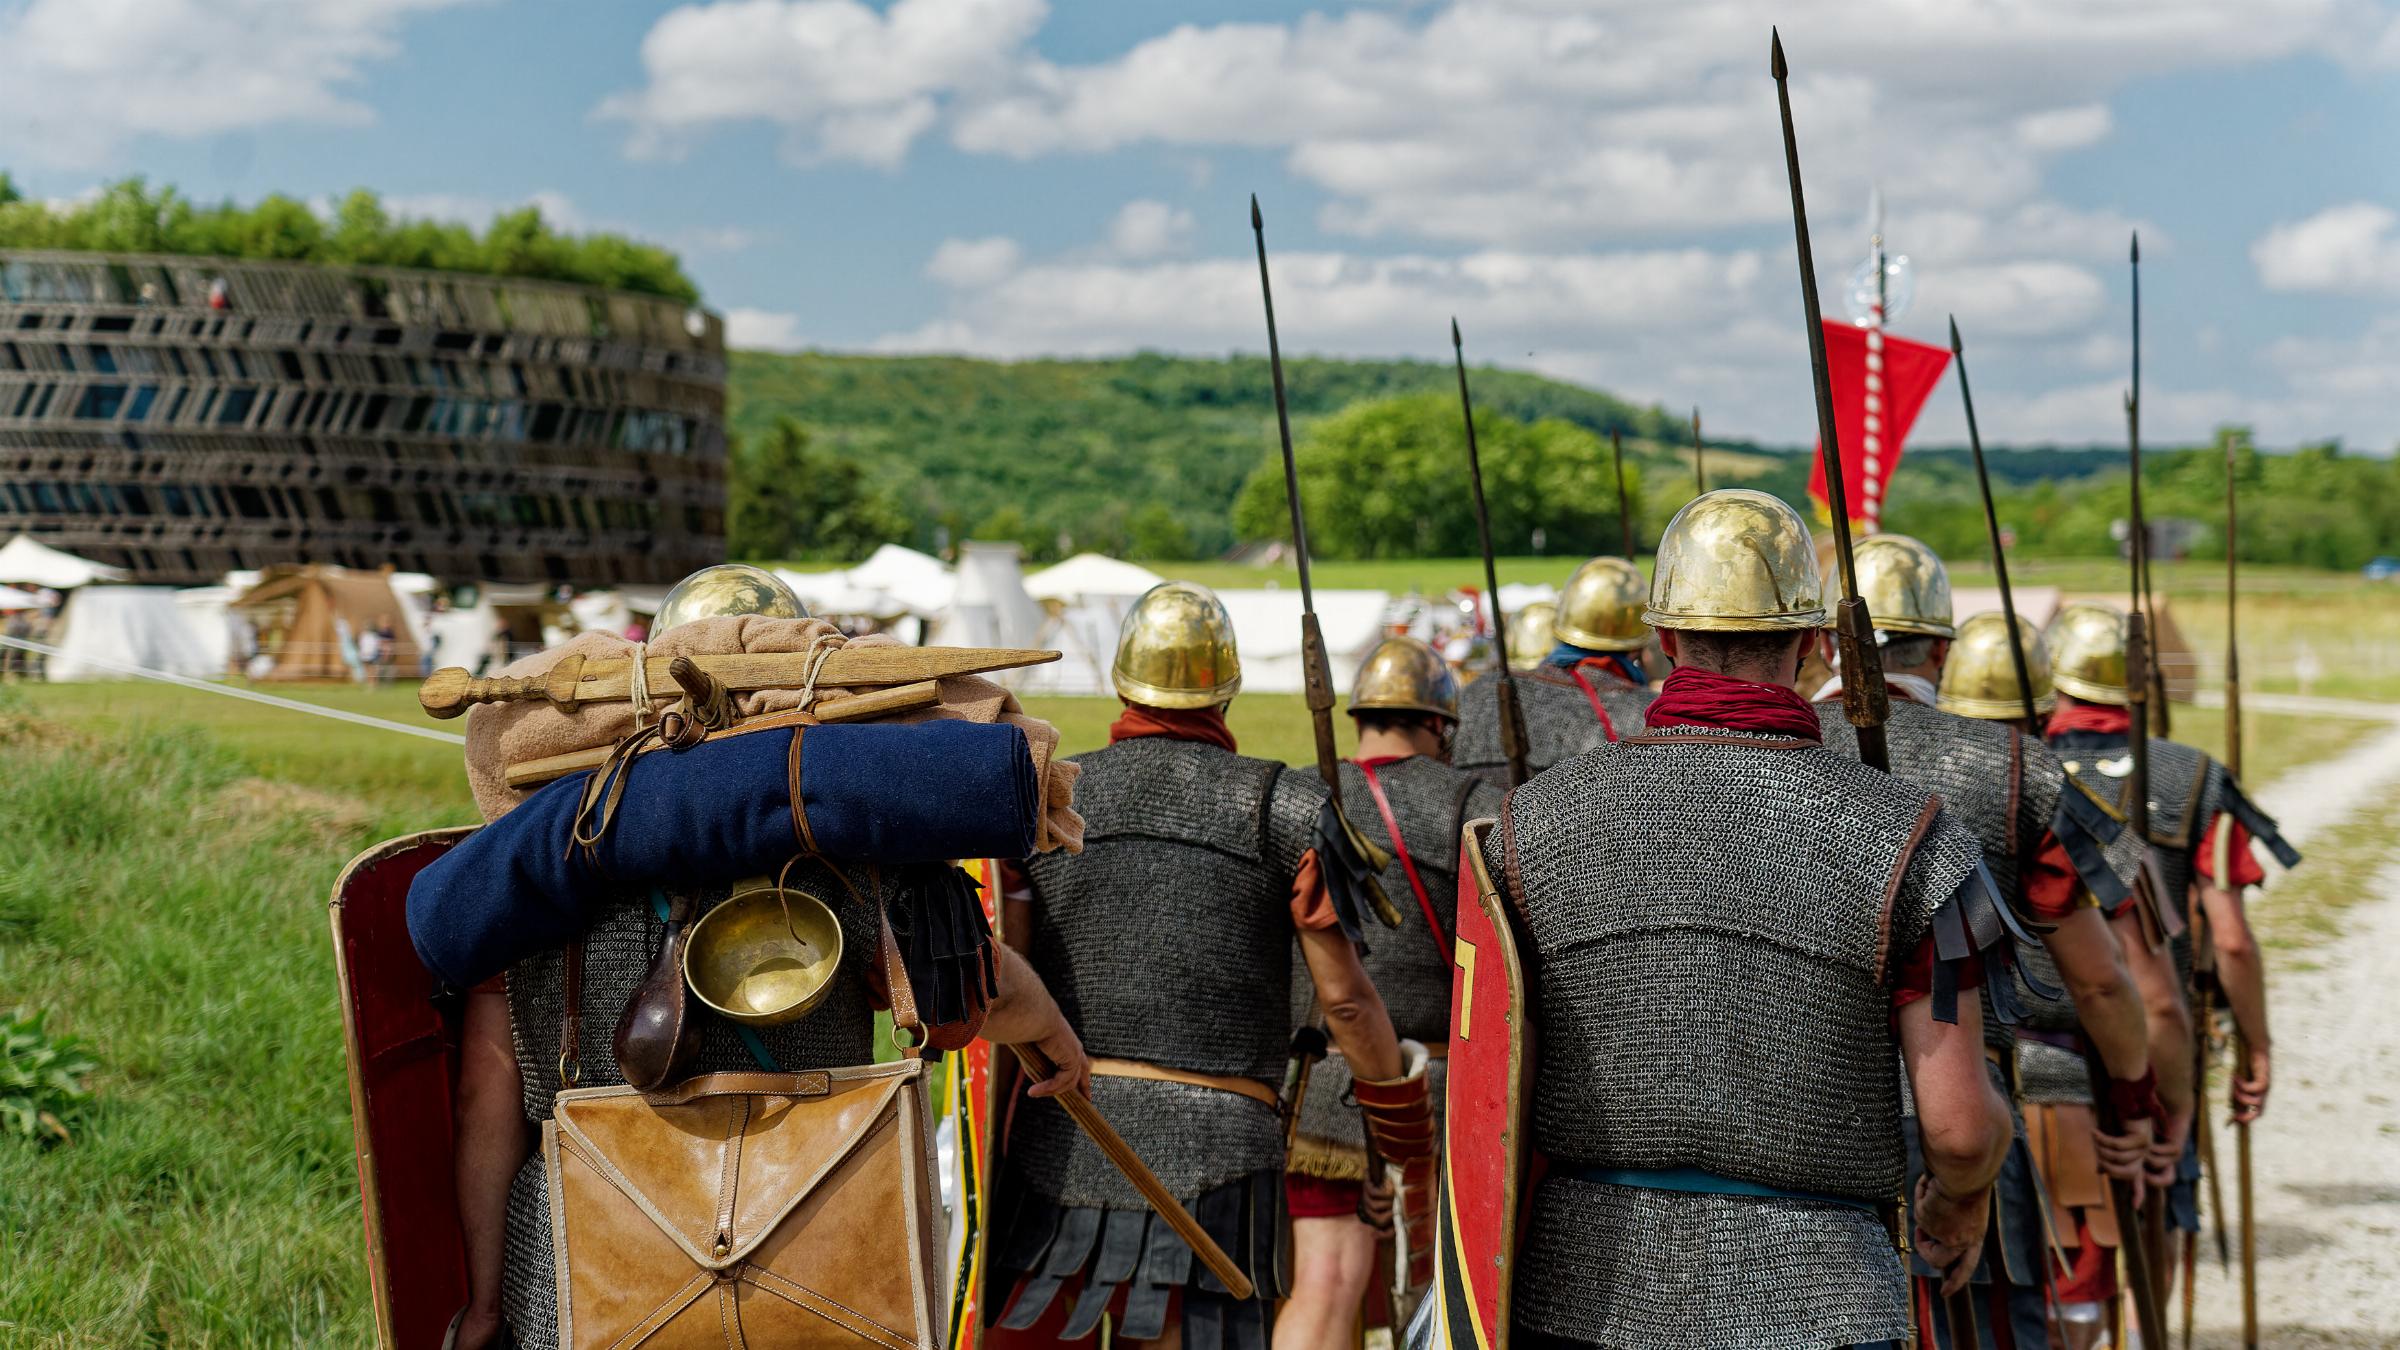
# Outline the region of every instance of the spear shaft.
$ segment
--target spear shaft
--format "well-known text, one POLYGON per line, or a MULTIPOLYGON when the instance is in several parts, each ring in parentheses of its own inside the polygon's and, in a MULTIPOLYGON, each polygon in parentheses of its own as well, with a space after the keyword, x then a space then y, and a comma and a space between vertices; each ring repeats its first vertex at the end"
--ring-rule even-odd
POLYGON ((1255 195, 1251 198, 1251 212, 1270 351, 1270 368, 1298 575, 1302 597, 1302 648, 1305 700, 1312 717, 1319 774, 1338 802, 1340 795, 1339 759, 1332 718, 1334 699, 1330 666, 1313 602, 1309 551, 1296 467, 1263 232, 1263 218, 1255 195))
POLYGON ((1612 431, 1611 436, 1619 509, 1623 555, 1629 562, 1635 559, 1636 542, 1630 502, 1625 484, 1622 431, 1612 431))
POLYGON ((1496 576, 1496 565, 1476 432, 1463 354, 1463 340, 1455 317, 1451 318, 1451 331, 1475 508, 1486 581, 1486 605, 1493 629, 1500 737, 1512 789, 1523 782, 1528 774, 1526 734, 1505 638, 1507 629, 1496 576))
POLYGON ((1694 462, 1695 481, 1698 494, 1704 494, 1708 491, 1705 467, 1705 450, 1701 435, 1701 425, 1699 409, 1695 406, 1692 412, 1690 422, 1694 462))
MULTIPOLYGON (((2131 283, 2131 397, 2137 410, 2140 402, 2141 312, 2138 232, 2133 236, 2129 256, 2131 283)), ((2150 663, 2151 733, 2163 738, 2170 735, 2170 713, 2162 664, 2153 659, 2150 663)), ((2138 607, 2146 617, 2146 623, 2155 637, 2155 605, 2149 539, 2145 529, 2141 544, 2136 580, 2139 588, 2138 607)))
POLYGON ((1842 664, 1845 716, 1854 728, 1861 760, 1873 768, 1889 771, 1884 726, 1888 716, 1888 696, 1870 618, 1858 584, 1827 357, 1788 86, 1788 68, 1778 32, 1771 37, 1771 72, 1777 88, 1819 428, 1819 446, 1844 594, 1837 606, 1837 636, 1842 664))
POLYGON ((2017 615, 1988 472, 1982 449, 1960 334, 1954 316, 1950 320, 1951 346, 1963 400, 1972 456, 1977 476, 2011 656, 2022 700, 2024 717, 2030 734, 2041 735, 2035 697, 2031 689, 2028 662, 2017 624, 2017 615))
MULTIPOLYGON (((2227 567, 2226 764, 2238 782, 2243 762, 2240 679, 2237 630, 2238 592, 2238 538, 2236 448, 2229 437, 2226 446, 2226 563, 2227 567)), ((2243 1344, 2246 1350, 2255 1350, 2259 1343, 2257 1312, 2256 1256, 2250 1123, 2235 1121, 2241 1277, 2243 1344)), ((2236 1024, 2233 1042, 2234 1063, 2240 1073, 2248 1070, 2248 1042, 2236 1024)))

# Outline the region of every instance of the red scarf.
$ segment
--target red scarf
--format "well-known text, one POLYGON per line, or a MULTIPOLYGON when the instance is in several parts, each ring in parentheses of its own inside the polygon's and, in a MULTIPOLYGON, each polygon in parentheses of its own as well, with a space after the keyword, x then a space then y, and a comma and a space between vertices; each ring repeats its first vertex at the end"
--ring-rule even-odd
POLYGON ((1110 743, 1139 737, 1158 736, 1213 745, 1230 752, 1236 752, 1236 741, 1221 708, 1174 710, 1127 703, 1123 715, 1110 727, 1110 743))
POLYGON ((1722 728, 1775 735, 1821 744, 1823 734, 1814 709, 1794 691, 1781 685, 1764 684, 1690 666, 1679 666, 1661 685, 1658 697, 1649 705, 1645 719, 1648 729, 1663 730, 1680 727, 1722 728))
POLYGON ((2105 735, 2128 736, 2132 727, 2128 708, 2085 702, 2061 696, 2044 734, 2049 738, 2072 732, 2089 732, 2105 735))

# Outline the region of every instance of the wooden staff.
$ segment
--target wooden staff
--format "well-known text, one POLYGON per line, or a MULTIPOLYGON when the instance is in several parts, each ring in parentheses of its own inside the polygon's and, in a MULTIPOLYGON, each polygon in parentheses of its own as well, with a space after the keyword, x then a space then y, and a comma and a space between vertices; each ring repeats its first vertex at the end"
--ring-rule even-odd
MULTIPOLYGON (((2227 567, 2226 766, 2238 782, 2242 772, 2243 756, 2240 679, 2237 642, 2238 591, 2236 453, 2232 438, 2226 440, 2226 561, 2227 567)), ((2241 1259, 2243 1344, 2246 1350, 2255 1350, 2259 1344, 2257 1309, 2256 1255, 2250 1122, 2235 1120, 2238 1213, 2241 1259)), ((2233 1042, 2235 1071, 2246 1072, 2249 1046, 2236 1020, 2233 1042)))
MULTIPOLYGON (((1104 1118, 1080 1089, 1066 1088, 1052 1097, 1168 1224, 1238 1301, 1250 1299, 1256 1291, 1251 1281, 1104 1118)), ((1037 1081, 1049 1079, 1057 1068, 1035 1044, 1023 1043, 1010 1046, 1024 1070, 1037 1081)))

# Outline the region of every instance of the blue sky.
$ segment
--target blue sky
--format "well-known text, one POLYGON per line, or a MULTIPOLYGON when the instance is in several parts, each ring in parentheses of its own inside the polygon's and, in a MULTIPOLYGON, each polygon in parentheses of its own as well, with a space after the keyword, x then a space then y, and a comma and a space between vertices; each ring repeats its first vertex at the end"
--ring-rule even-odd
MULTIPOLYGON (((1311 6, 1244 0, 1197 9, 1056 0, 740 0, 678 6, 539 0, 0 0, 0 161, 31 194, 66 199, 133 172, 209 197, 378 189, 404 211, 469 219, 533 199, 568 227, 625 229, 676 247, 740 343, 791 348, 1033 354, 1260 348, 1245 196, 1266 203, 1286 342, 1291 350, 1440 357, 1455 312, 1478 359, 1542 370, 1676 408, 1698 403, 1712 428, 1787 443, 1809 438, 1809 390, 1765 39, 1771 21, 1785 33, 1828 310, 1864 249, 1868 187, 1881 184, 1892 245, 1917 267, 1917 303, 1897 328, 1933 340, 1954 310, 1968 339, 1984 428, 1997 441, 2114 439, 2127 357, 2126 234, 2144 232, 2146 429, 2191 438, 2228 419, 2252 423, 2270 445, 2331 436, 2379 453, 2400 445, 2400 9, 2370 0, 1908 0, 1770 5, 1737 0, 1451 0, 1311 6)), ((1929 403, 1919 439, 1964 434, 1948 388, 1929 403)))

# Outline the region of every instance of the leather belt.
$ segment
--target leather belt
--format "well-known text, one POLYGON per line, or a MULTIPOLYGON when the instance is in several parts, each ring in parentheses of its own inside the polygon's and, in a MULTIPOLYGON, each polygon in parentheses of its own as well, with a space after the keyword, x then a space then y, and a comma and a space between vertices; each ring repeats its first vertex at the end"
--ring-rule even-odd
POLYGON ((1282 1103, 1277 1094, 1261 1082, 1248 1078, 1205 1074, 1174 1069, 1142 1061, 1112 1058, 1094 1057, 1089 1062, 1094 1077, 1113 1077, 1177 1083, 1222 1091, 1243 1096, 1280 1111, 1282 1103))

